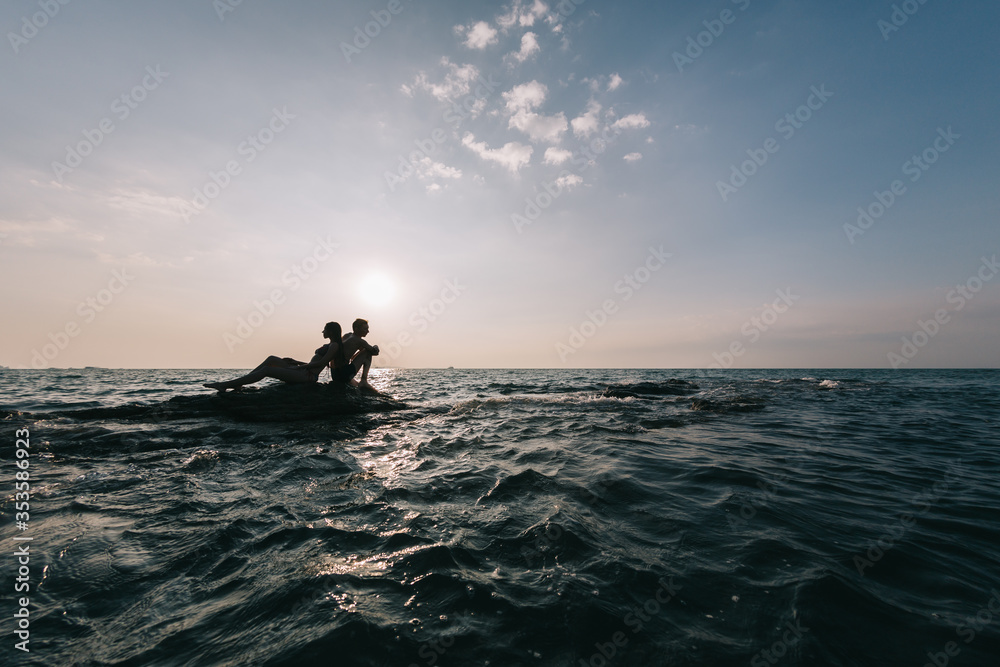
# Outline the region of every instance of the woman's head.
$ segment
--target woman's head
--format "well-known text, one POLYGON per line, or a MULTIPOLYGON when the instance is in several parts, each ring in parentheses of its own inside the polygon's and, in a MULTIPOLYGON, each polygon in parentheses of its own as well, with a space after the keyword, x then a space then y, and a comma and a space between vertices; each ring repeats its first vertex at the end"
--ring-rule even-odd
POLYGON ((324 336, 332 340, 339 342, 342 337, 342 329, 340 324, 336 322, 328 322, 325 326, 323 332, 324 336))
POLYGON ((341 326, 336 322, 328 322, 324 328, 323 335, 331 340, 331 344, 337 343, 336 348, 334 365, 339 368, 347 365, 347 360, 345 355, 343 343, 342 342, 343 334, 341 326))

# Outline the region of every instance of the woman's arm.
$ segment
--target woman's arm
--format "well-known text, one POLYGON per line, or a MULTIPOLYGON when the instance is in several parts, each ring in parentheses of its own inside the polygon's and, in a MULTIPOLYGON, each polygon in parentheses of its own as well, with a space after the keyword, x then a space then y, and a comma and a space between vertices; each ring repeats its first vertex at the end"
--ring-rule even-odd
POLYGON ((304 367, 308 368, 317 368, 321 369, 326 367, 332 362, 341 343, 337 341, 332 341, 327 347, 326 353, 321 356, 317 355, 304 367))

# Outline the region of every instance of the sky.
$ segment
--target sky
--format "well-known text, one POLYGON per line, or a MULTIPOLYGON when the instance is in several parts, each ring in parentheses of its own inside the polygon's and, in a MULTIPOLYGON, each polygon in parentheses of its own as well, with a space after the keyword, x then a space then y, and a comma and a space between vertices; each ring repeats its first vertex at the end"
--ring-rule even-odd
POLYGON ((554 368, 848 368, 997 367, 1000 362, 1000 273, 998 83, 1000 5, 992 1, 728 0, 685 2, 528 1, 500 2, 184 0, 172 1, 11 0, 0 7, 0 295, 0 364, 11 367, 250 368, 270 354, 308 359, 326 322, 368 318, 380 366, 554 368))

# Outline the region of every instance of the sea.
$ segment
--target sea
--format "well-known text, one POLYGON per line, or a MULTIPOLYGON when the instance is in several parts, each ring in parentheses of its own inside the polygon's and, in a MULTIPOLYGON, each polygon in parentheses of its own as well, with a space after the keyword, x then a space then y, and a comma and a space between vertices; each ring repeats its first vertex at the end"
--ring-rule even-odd
POLYGON ((24 665, 573 666, 955 665, 1000 666, 1000 370, 374 370, 371 378, 381 397, 326 385, 290 386, 270 381, 220 396, 200 384, 236 376, 233 370, 0 370, 0 429, 2 664, 24 665))

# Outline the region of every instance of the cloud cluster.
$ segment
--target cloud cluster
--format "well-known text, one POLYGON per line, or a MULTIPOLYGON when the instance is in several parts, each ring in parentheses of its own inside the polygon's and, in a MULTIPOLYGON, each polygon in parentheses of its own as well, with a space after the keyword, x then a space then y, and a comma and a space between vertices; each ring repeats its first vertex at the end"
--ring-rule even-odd
POLYGON ((525 133, 534 141, 557 143, 568 127, 565 114, 561 112, 550 117, 536 113, 535 109, 543 104, 548 94, 547 86, 535 80, 516 86, 501 95, 506 103, 506 109, 511 114, 508 127, 517 129, 525 133))
MULTIPOLYGON (((506 119, 508 129, 523 133, 529 141, 510 141, 497 148, 491 148, 486 141, 477 141, 474 132, 466 132, 461 140, 463 145, 484 161, 496 163, 515 175, 530 163, 536 145, 547 144, 541 164, 549 166, 565 165, 573 159, 574 152, 560 145, 569 132, 577 140, 590 141, 602 131, 649 128, 650 122, 641 112, 617 118, 612 108, 605 109, 598 100, 605 94, 619 90, 626 83, 619 72, 580 79, 593 93, 584 110, 570 120, 565 112, 543 113, 544 106, 552 104, 549 88, 537 79, 513 85, 501 95, 501 105, 490 112, 487 117, 506 119)), ((539 54, 543 47, 544 23, 563 40, 569 28, 544 0, 514 0, 490 20, 474 21, 454 28, 460 44, 469 49, 484 51, 504 40, 512 40, 520 33, 519 48, 507 52, 501 60, 511 70, 539 54)), ((412 97, 417 91, 425 92, 442 101, 453 103, 455 99, 469 94, 480 74, 474 65, 458 65, 443 57, 441 64, 443 71, 435 81, 422 70, 412 83, 401 87, 404 93, 412 97)), ((438 179, 461 177, 442 170, 454 168, 433 163, 417 167, 420 173, 435 173, 437 177, 430 188, 439 189, 438 179)), ((563 182, 563 187, 574 187, 583 181, 577 175, 563 182)), ((488 108, 485 100, 479 100, 472 115, 477 116, 488 108)), ((643 158, 639 152, 624 155, 625 162, 634 162, 643 158)))
POLYGON ((425 72, 420 71, 411 85, 401 85, 401 91, 411 98, 418 91, 426 92, 440 101, 449 103, 458 98, 469 95, 473 84, 479 76, 479 70, 471 64, 459 65, 451 62, 447 57, 443 57, 440 62, 445 71, 444 80, 439 83, 432 83, 425 72))
POLYGON ((515 27, 532 27, 538 19, 546 18, 549 10, 547 4, 539 0, 534 0, 533 4, 529 7, 525 6, 522 0, 515 0, 508 12, 497 17, 497 23, 505 33, 515 27))

